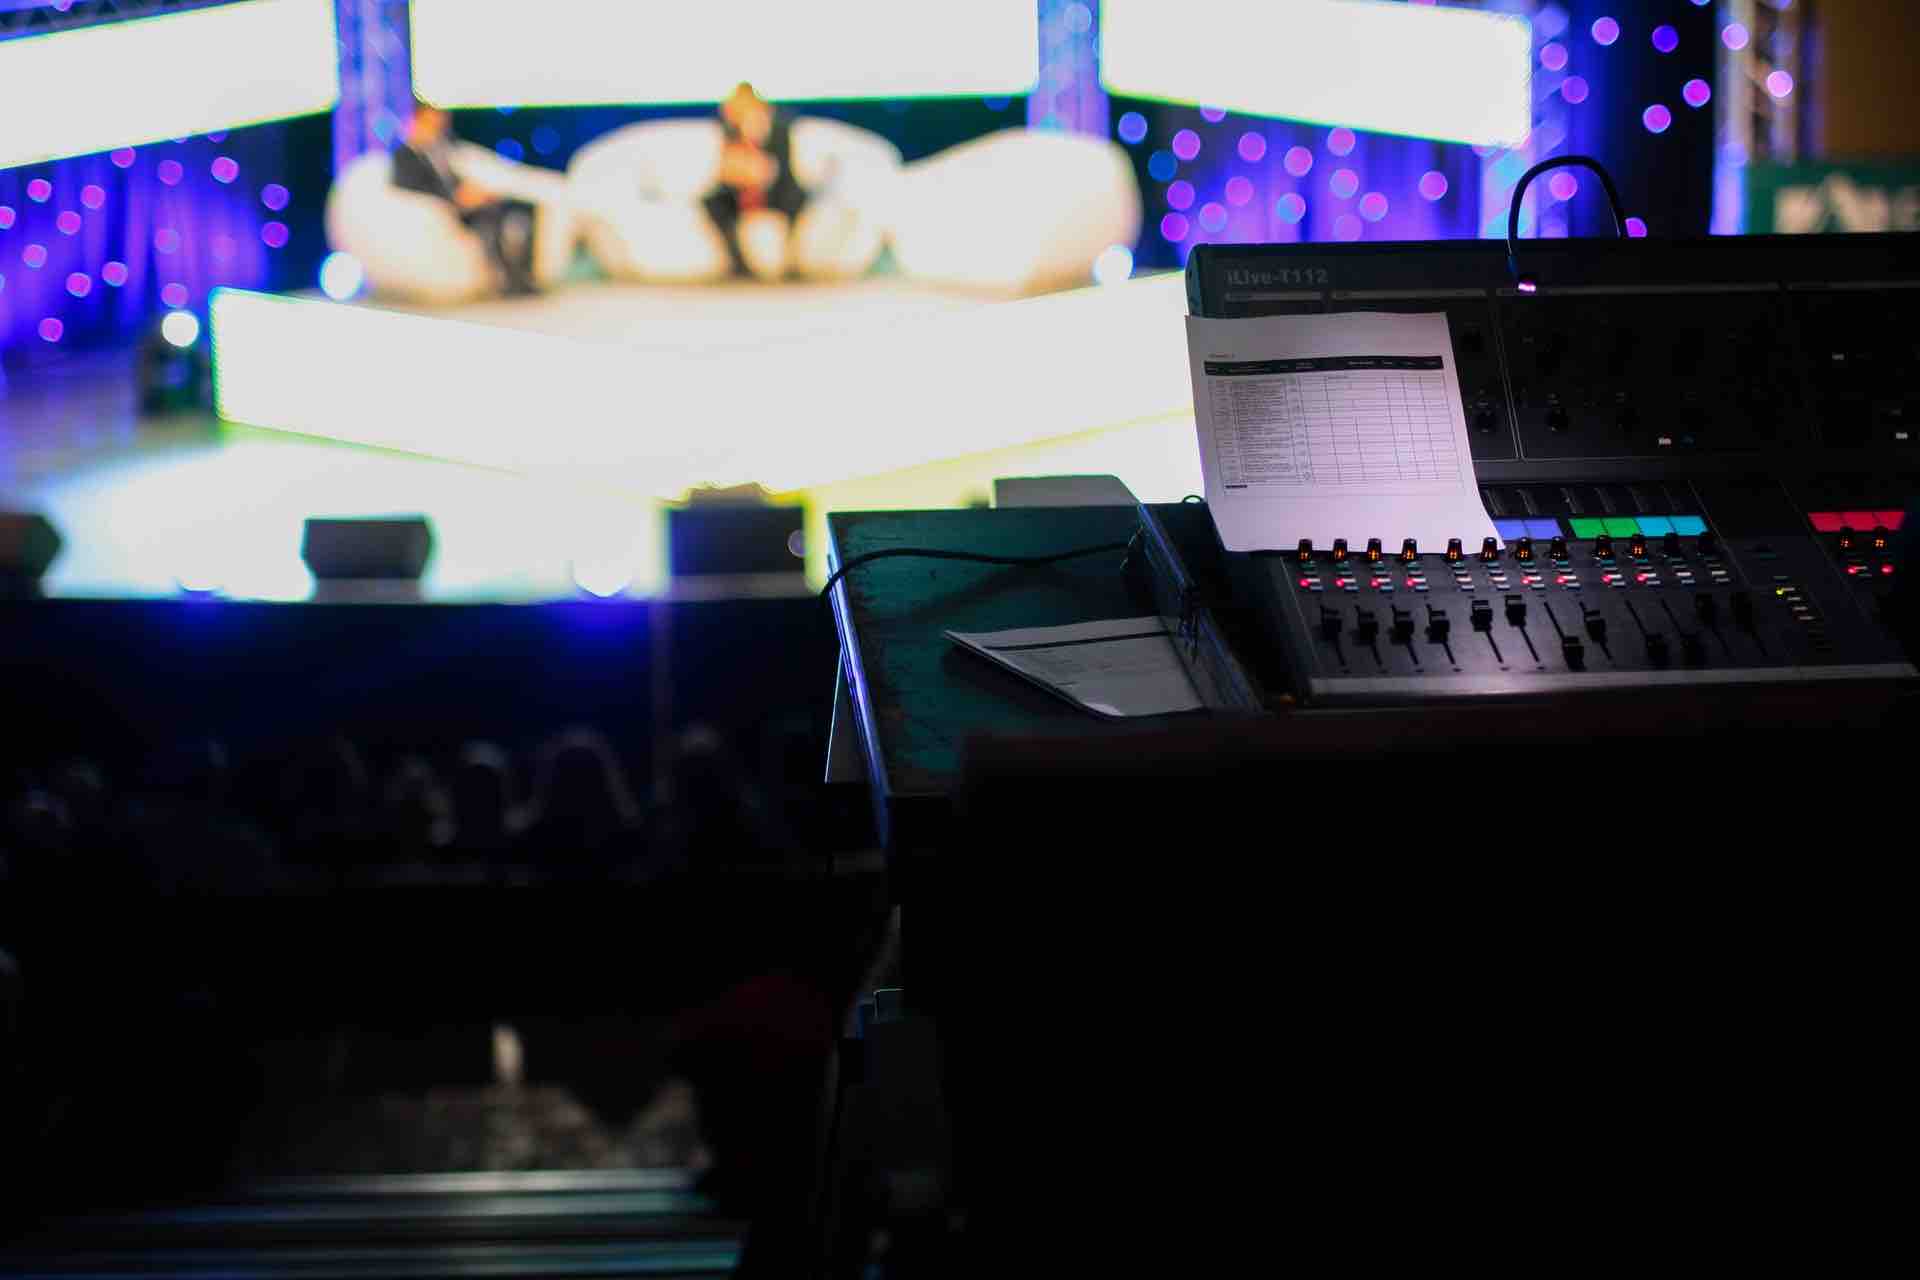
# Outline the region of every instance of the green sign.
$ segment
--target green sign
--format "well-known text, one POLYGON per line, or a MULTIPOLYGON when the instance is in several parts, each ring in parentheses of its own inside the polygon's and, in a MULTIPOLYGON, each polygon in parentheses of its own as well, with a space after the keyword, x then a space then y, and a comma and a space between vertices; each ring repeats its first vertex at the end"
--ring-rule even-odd
POLYGON ((1750 165, 1746 170, 1746 232, 1791 234, 1920 230, 1920 161, 1913 164, 1858 164, 1750 165))

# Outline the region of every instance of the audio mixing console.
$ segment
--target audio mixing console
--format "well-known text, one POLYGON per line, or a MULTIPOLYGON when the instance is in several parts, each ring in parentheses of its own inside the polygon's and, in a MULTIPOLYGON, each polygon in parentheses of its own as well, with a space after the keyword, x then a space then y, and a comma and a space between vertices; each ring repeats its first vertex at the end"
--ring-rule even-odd
MULTIPOLYGON (((1388 528, 1359 546, 1302 539, 1290 550, 1254 555, 1223 553, 1195 506, 1143 508, 1162 609, 1181 618, 1188 660, 1207 664, 1195 608, 1234 611, 1254 620, 1237 646, 1266 645, 1282 657, 1267 680, 1308 703, 1389 703, 1479 696, 1656 687, 1872 681, 1898 688, 1917 674, 1903 640, 1908 509, 1920 488, 1920 243, 1902 237, 1762 238, 1698 242, 1562 241, 1524 247, 1538 294, 1515 289, 1502 246, 1490 244, 1199 246, 1188 263, 1189 305, 1199 315, 1311 314, 1352 309, 1447 313, 1482 500, 1501 537, 1420 547, 1388 528)), ((1262 682, 1215 668, 1202 683, 1212 690, 1251 689, 1262 682)))

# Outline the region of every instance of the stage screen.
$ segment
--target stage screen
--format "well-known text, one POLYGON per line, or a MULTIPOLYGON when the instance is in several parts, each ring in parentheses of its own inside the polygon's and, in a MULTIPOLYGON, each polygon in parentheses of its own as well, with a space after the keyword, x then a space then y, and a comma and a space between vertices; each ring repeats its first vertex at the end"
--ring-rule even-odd
POLYGON ((178 138, 330 110, 340 98, 333 0, 247 0, 222 6, 0 41, 0 166, 5 168, 178 138))
POLYGON ((839 0, 829 5, 784 0, 737 0, 724 4, 690 4, 683 0, 548 0, 531 7, 522 0, 411 0, 414 89, 422 99, 447 107, 700 103, 717 101, 743 79, 774 101, 1020 95, 1032 90, 1038 69, 1037 15, 1033 0, 839 0))
POLYGON ((1248 0, 1104 0, 1101 11, 1103 81, 1117 95, 1215 107, 1240 113, 1476 145, 1516 145, 1531 128, 1531 31, 1526 19, 1508 15, 1367 0, 1287 0, 1283 3, 1253 3, 1248 0))

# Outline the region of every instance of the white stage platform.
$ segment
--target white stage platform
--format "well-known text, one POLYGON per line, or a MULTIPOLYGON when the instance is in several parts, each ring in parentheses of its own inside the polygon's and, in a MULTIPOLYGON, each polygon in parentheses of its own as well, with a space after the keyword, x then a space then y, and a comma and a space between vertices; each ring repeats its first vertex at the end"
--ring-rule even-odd
POLYGON ((776 492, 798 492, 965 456, 1116 428, 1191 421, 1191 392, 1185 352, 1183 280, 1174 274, 1002 303, 879 278, 838 286, 740 284, 692 288, 581 284, 544 296, 433 311, 223 290, 211 304, 220 415, 230 422, 385 448, 619 494, 675 499, 694 486, 757 482, 776 492))

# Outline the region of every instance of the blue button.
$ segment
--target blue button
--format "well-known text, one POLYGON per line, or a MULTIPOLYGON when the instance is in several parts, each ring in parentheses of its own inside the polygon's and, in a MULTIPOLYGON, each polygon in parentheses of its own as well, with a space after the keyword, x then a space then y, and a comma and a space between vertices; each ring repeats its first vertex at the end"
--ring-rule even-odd
POLYGON ((1695 516, 1675 516, 1671 518, 1672 531, 1685 536, 1697 536, 1707 532, 1706 522, 1702 518, 1695 516))
POLYGON ((1530 519, 1524 522, 1528 536, 1538 539, 1549 539, 1561 535, 1561 529, 1556 519, 1530 519))
POLYGON ((1673 522, 1665 518, 1645 516, 1641 516, 1637 518, 1640 531, 1644 534, 1650 536, 1661 536, 1671 532, 1676 532, 1673 522))
POLYGON ((1501 519, 1494 522, 1496 530, 1502 542, 1510 544, 1522 537, 1533 536, 1528 533, 1527 522, 1521 520, 1501 519))

